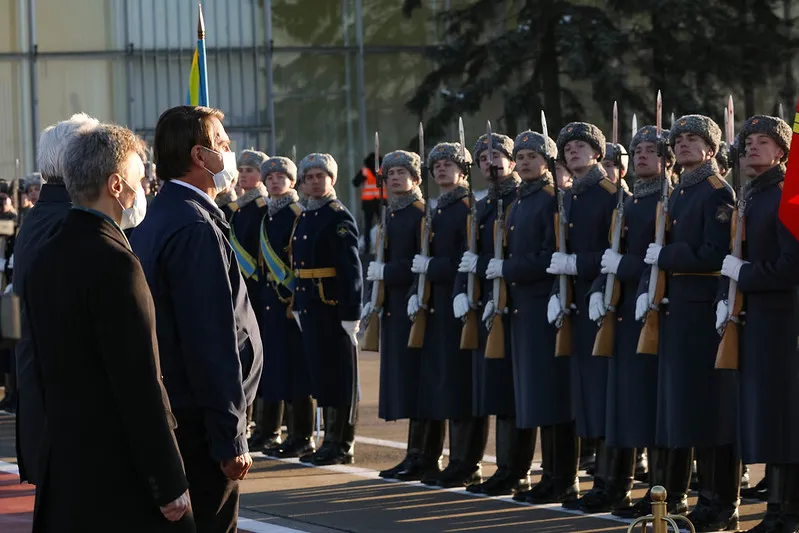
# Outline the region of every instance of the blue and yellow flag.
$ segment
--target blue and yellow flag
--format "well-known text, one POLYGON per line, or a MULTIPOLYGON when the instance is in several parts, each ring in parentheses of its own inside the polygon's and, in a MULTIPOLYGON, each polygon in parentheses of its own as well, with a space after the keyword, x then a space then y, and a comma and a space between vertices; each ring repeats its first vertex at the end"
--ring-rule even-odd
POLYGON ((199 4, 198 29, 198 42, 193 57, 189 79, 189 87, 186 98, 186 105, 195 106, 208 106, 208 88, 205 41, 205 30, 201 4, 199 4))

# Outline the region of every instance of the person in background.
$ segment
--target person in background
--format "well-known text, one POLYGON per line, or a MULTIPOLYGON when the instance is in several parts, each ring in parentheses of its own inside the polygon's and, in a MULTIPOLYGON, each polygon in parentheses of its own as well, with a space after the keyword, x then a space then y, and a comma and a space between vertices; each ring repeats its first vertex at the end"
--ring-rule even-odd
MULTIPOLYGON (((374 172, 375 166, 375 155, 372 151, 363 161, 364 166, 361 169, 353 178, 353 186, 361 188, 362 211, 364 216, 362 232, 364 239, 364 253, 369 255, 371 248, 371 229, 374 222, 379 216, 381 201, 387 200, 387 192, 384 186, 382 197, 381 196, 377 181, 377 177, 374 172)), ((379 158, 379 164, 382 165, 383 158, 379 158)))

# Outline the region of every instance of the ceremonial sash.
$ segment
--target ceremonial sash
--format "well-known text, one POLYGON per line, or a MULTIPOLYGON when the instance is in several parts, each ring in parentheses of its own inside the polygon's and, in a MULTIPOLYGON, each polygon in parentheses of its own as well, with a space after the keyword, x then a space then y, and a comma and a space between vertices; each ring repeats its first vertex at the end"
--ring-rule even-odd
POLYGON ((244 248, 237 239, 231 222, 230 229, 230 241, 235 254, 241 271, 245 278, 249 279, 258 280, 257 272, 257 265, 256 261, 244 248))
POLYGON ((282 261, 280 257, 273 249, 268 239, 265 224, 265 216, 261 226, 260 245, 261 255, 268 270, 275 282, 286 288, 293 293, 295 288, 296 282, 295 273, 282 261))

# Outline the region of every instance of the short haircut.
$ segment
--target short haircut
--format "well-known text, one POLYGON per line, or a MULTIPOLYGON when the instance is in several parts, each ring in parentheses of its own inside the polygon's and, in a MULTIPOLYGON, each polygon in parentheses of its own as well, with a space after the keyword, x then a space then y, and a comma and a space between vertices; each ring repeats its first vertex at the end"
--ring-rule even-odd
POLYGON ((191 169, 191 149, 196 145, 214 149, 213 139, 211 135, 211 119, 216 118, 222 122, 224 115, 220 110, 208 107, 198 106, 178 106, 167 110, 160 117, 156 126, 153 147, 154 158, 157 176, 162 180, 168 180, 182 177, 191 169))
POLYGON ((65 148, 74 137, 80 132, 96 128, 101 124, 98 120, 84 113, 79 113, 73 115, 68 119, 49 126, 42 131, 38 145, 37 164, 44 180, 51 183, 62 183, 64 174, 64 160, 65 148))
POLYGON ((145 152, 145 144, 138 136, 128 129, 117 125, 105 124, 93 130, 81 132, 70 141, 65 156, 65 172, 64 179, 67 190, 73 202, 83 205, 96 201, 110 176, 116 173, 121 173, 123 165, 131 153, 135 153, 144 160, 145 152))

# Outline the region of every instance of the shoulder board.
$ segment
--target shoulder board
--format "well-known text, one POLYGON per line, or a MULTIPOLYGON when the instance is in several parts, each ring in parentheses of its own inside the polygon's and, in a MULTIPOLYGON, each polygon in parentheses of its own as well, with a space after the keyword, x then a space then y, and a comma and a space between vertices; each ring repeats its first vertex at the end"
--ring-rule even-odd
POLYGON ((422 212, 424 212, 425 208, 425 202, 422 200, 416 200, 412 205, 422 212))
POLYGON ((297 203, 293 203, 289 205, 289 206, 291 210, 295 215, 295 216, 299 216, 303 211, 302 207, 298 204, 297 203))
POLYGON ((239 208, 238 203, 234 201, 229 203, 227 205, 231 212, 236 212, 239 208))
POLYGON ((333 210, 336 211, 340 211, 344 210, 344 206, 343 205, 338 199, 330 201, 327 205, 333 210))
POLYGON ((256 205, 260 208, 262 208, 266 206, 266 199, 263 197, 257 197, 255 201, 256 205))
POLYGON ((723 181, 717 175, 713 175, 709 177, 708 176, 707 180, 710 185, 715 189, 721 189, 725 188, 725 185, 723 181))
POLYGON ((555 197, 555 189, 553 185, 547 185, 542 188, 543 191, 551 197, 555 197))
POLYGON ((608 179, 607 178, 603 178, 599 183, 600 186, 607 191, 613 194, 617 193, 618 189, 617 185, 612 182, 608 179))
POLYGON ((784 181, 780 181, 778 184, 779 188, 782 190, 784 186, 784 181))

